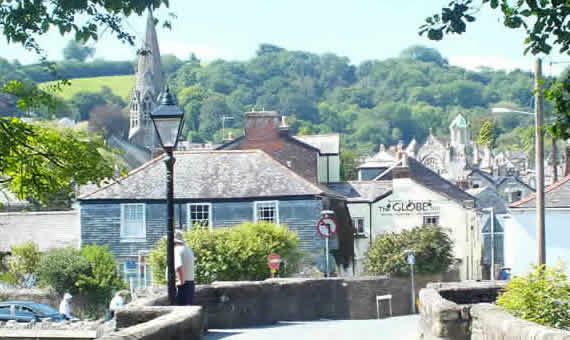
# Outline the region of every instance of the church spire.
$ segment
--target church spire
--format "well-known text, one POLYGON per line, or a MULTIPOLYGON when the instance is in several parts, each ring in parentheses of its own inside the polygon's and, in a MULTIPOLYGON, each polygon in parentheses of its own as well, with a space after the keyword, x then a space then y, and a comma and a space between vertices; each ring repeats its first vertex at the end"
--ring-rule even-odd
POLYGON ((138 64, 136 76, 136 86, 138 91, 143 95, 149 91, 152 93, 155 99, 164 87, 164 77, 161 66, 161 59, 157 35, 154 22, 154 18, 150 9, 149 10, 146 27, 145 39, 138 56, 138 64))
POLYGON ((154 20, 150 7, 147 20, 145 38, 140 50, 138 52, 138 62, 135 79, 135 87, 131 96, 130 113, 129 142, 133 143, 151 150, 156 146, 155 132, 151 120, 150 115, 157 103, 158 97, 164 87, 165 81, 161 66, 161 60, 154 20))

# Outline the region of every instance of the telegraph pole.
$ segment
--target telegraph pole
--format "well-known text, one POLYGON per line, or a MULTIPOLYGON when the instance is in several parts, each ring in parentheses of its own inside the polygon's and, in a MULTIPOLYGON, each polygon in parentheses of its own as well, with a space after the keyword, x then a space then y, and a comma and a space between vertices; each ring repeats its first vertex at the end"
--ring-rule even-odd
POLYGON ((542 72, 542 62, 540 58, 537 58, 535 62, 534 72, 535 78, 535 110, 536 116, 535 123, 536 145, 536 198, 537 226, 538 256, 538 265, 540 266, 546 264, 545 233, 545 215, 544 192, 544 169, 543 120, 543 98, 541 86, 542 72))

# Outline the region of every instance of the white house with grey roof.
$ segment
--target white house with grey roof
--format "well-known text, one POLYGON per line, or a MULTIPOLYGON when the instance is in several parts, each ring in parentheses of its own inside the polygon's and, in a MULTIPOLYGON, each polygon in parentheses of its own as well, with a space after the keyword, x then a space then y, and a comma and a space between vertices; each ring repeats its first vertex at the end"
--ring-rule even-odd
MULTIPOLYGON (((536 229, 536 198, 534 193, 512 204, 508 207, 509 218, 505 219, 505 266, 510 267, 513 274, 520 274, 531 270, 531 264, 536 264, 538 257, 538 246, 536 229)), ((546 265, 554 265, 560 261, 565 262, 566 266, 570 265, 570 229, 569 225, 570 217, 570 176, 566 176, 545 189, 545 229, 546 265)))
MULTIPOLYGON (((208 151, 187 151, 175 152, 174 183, 175 212, 177 228, 188 230, 197 224, 212 228, 229 227, 248 220, 253 221, 264 220, 285 225, 298 234, 301 249, 308 255, 304 260, 308 263, 315 262, 323 253, 324 239, 318 235, 316 227, 322 210, 334 210, 339 221, 347 215, 344 196, 306 179, 260 150, 208 151)), ((165 184, 166 180, 166 170, 162 161, 165 156, 160 156, 134 170, 121 180, 111 183, 79 197, 82 244, 94 243, 109 246, 120 264, 124 277, 136 285, 150 284, 151 274, 146 262, 146 256, 155 243, 166 234, 165 184)), ((342 254, 348 253, 352 256, 353 232, 351 224, 339 223, 339 231, 331 240, 331 249, 335 250, 337 263, 350 263, 352 258, 343 259, 342 254)))
POLYGON ((431 170, 412 157, 408 158, 405 153, 400 153, 400 159, 390 167, 371 181, 358 181, 329 185, 329 187, 347 197, 348 205, 358 236, 355 241, 355 253, 357 272, 361 274, 364 270, 363 263, 364 255, 375 238, 387 232, 395 232, 423 225, 438 224, 447 230, 455 245, 454 252, 460 279, 478 279, 481 275, 481 239, 479 229, 479 222, 475 205, 475 198, 431 170))

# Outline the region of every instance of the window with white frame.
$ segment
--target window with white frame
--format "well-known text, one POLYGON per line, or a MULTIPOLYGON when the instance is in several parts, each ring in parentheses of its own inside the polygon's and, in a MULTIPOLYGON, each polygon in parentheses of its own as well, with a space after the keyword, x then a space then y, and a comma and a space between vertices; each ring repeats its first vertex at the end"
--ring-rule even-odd
POLYGON ((198 225, 198 226, 207 227, 205 226, 212 227, 212 222, 211 203, 189 203, 187 206, 187 219, 186 230, 188 231, 192 229, 192 227, 198 225))
POLYGON ((272 222, 279 225, 279 218, 278 201, 255 201, 254 204, 254 221, 265 221, 272 222))
POLYGON ((352 220, 357 234, 364 234, 365 232, 364 222, 364 218, 360 217, 354 217, 352 220))
POLYGON ((146 204, 136 203, 134 204, 121 204, 121 217, 120 236, 122 240, 145 239, 146 237, 145 205, 146 204))
POLYGON ((423 219, 423 225, 439 225, 439 216, 424 216, 423 219))

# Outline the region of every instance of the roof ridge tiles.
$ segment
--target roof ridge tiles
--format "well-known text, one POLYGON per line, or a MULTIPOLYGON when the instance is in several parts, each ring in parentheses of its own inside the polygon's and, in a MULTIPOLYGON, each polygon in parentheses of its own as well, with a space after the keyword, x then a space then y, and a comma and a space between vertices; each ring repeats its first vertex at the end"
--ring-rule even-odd
MULTIPOLYGON (((570 179, 570 175, 567 175, 555 183, 552 184, 545 188, 544 191, 545 194, 550 192, 558 188, 569 181, 570 179)), ((509 208, 516 208, 523 204, 533 200, 536 199, 536 192, 535 192, 526 197, 521 199, 521 200, 514 202, 509 205, 509 208)))

